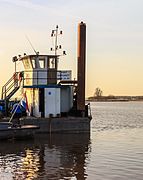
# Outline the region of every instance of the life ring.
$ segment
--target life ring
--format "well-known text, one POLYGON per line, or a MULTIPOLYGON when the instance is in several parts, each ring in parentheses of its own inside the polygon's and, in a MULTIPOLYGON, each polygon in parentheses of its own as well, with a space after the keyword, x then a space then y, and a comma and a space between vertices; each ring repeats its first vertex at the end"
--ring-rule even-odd
POLYGON ((18 80, 21 82, 22 81, 23 73, 21 72, 19 72, 18 76, 18 80))
POLYGON ((23 75, 22 72, 17 73, 16 71, 13 75, 14 82, 15 81, 20 81, 21 83, 23 75))
POLYGON ((15 81, 19 80, 18 79, 18 76, 16 71, 13 75, 14 82, 15 81))

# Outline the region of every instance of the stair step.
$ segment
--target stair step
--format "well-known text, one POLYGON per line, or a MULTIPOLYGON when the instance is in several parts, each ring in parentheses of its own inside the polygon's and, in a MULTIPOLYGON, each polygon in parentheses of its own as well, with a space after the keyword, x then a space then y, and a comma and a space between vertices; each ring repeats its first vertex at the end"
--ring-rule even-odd
POLYGON ((20 86, 20 82, 18 81, 18 77, 19 73, 17 72, 14 73, 14 74, 6 83, 2 88, 1 98, 4 100, 9 100, 16 92, 18 90, 20 86))
POLYGON ((6 100, 8 100, 16 93, 19 88, 19 86, 18 86, 14 88, 9 94, 6 98, 6 100))

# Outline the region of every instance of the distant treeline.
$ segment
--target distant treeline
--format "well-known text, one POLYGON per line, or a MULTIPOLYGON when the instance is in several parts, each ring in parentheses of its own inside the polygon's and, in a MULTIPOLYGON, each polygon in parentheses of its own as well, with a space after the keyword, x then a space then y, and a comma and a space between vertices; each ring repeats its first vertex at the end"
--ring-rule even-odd
POLYGON ((98 96, 88 97, 87 101, 88 100, 93 101, 112 101, 110 102, 115 101, 143 101, 143 96, 112 96, 108 95, 110 96, 98 96))

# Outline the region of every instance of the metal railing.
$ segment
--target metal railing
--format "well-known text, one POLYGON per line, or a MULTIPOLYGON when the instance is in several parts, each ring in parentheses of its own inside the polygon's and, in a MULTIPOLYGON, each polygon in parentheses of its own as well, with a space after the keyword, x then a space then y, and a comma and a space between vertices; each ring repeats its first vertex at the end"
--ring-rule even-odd
POLYGON ((57 84, 57 81, 59 81, 63 79, 63 77, 62 72, 64 71, 57 71, 54 69, 50 69, 46 70, 41 70, 25 71, 23 73, 23 86, 35 85, 39 86, 37 85, 44 85, 57 84))
POLYGON ((57 81, 59 81, 63 79, 62 71, 58 71, 54 69, 50 69, 44 70, 38 69, 40 70, 31 70, 27 71, 15 72, 13 75, 6 83, 2 88, 2 90, 1 99, 6 100, 4 99, 9 99, 17 91, 22 84, 23 88, 24 86, 43 85, 57 84, 57 81))
POLYGON ((13 75, 6 83, 2 88, 2 89, 1 99, 5 100, 3 99, 8 99, 19 89, 21 81, 20 83, 19 78, 19 72, 15 72, 13 75))

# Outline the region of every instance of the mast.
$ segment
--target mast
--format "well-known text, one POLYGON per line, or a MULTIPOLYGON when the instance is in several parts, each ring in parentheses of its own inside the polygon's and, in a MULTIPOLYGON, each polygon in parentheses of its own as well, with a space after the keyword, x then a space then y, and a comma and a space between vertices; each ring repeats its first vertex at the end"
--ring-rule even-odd
MULTIPOLYGON (((54 51, 54 53, 57 63, 55 61, 56 64, 55 65, 57 70, 57 67, 58 59, 57 59, 59 55, 57 54, 58 50, 62 49, 62 46, 60 45, 58 45, 58 36, 63 34, 63 33, 60 29, 59 31, 59 26, 57 25, 55 29, 52 30, 51 37, 52 37, 56 38, 54 40, 54 48, 51 48, 51 51, 54 51)), ((67 52, 63 51, 63 55, 66 55, 66 53, 67 52)), ((54 63, 53 61, 53 65, 54 67, 54 63)))

